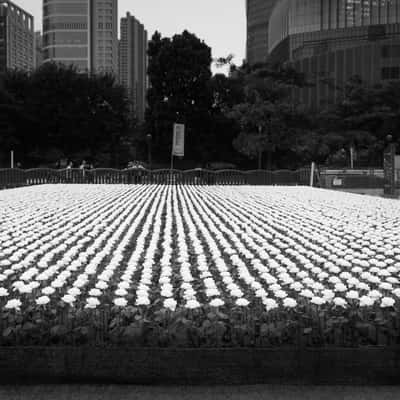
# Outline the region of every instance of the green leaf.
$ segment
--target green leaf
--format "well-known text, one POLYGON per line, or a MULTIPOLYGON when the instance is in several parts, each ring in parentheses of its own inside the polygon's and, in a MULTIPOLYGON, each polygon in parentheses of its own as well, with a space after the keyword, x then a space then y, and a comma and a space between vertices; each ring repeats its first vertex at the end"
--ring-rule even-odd
POLYGON ((6 328, 3 332, 3 337, 7 338, 8 337, 14 332, 14 329, 11 327, 6 328))

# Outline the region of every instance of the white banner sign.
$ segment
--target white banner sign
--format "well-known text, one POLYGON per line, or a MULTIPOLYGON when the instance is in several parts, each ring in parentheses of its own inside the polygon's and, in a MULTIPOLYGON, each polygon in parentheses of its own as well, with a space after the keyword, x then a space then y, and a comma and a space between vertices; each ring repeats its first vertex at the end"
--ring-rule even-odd
POLYGON ((173 148, 172 152, 173 156, 183 157, 184 155, 185 143, 185 125, 181 124, 174 124, 173 141, 173 148))

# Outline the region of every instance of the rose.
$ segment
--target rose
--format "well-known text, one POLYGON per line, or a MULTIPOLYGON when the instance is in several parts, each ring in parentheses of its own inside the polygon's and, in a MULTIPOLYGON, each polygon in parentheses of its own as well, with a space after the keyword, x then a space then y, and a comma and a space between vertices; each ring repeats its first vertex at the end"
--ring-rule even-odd
POLYGON ((5 306, 6 309, 10 309, 19 310, 22 304, 20 300, 18 299, 10 299, 5 306))
POLYGON ((238 306, 242 307, 246 307, 250 304, 249 301, 243 298, 238 298, 240 299, 237 299, 235 304, 238 306))
POLYGON ((100 290, 96 288, 89 290, 89 296, 94 297, 98 297, 102 295, 102 294, 101 290, 100 290))
POLYGON ((64 302, 71 305, 75 302, 75 297, 71 295, 67 294, 68 295, 65 295, 60 299, 64 302))
POLYGON ((268 311, 270 311, 274 309, 278 308, 278 304, 274 299, 266 298, 264 300, 263 298, 263 303, 267 310, 268 311))
POLYGON ((283 306, 286 308, 295 308, 297 305, 297 301, 295 299, 289 298, 285 298, 283 301, 283 306))
POLYGON ((193 299, 190 300, 189 299, 185 305, 185 308, 192 309, 196 309, 200 307, 201 306, 199 302, 197 300, 193 299))
POLYGON ((49 303, 50 301, 49 297, 47 296, 43 296, 39 297, 36 301, 36 304, 41 305, 45 305, 49 303))
POLYGON ((47 287, 43 289, 42 292, 42 293, 46 295, 50 295, 54 293, 55 291, 56 290, 52 287, 47 287))
POLYGON ((221 307, 226 303, 222 300, 218 298, 216 298, 214 299, 209 303, 211 307, 217 307, 215 308, 221 307))
POLYGON ((385 297, 381 299, 381 308, 389 308, 394 306, 395 304, 395 300, 393 298, 385 297))
POLYGON ((359 293, 357 291, 351 290, 346 294, 347 299, 355 300, 359 298, 359 293))
POLYGON ((164 308, 166 308, 172 311, 176 311, 175 310, 177 306, 177 302, 172 298, 167 298, 169 299, 164 300, 163 304, 164 308))
POLYGON ((100 305, 100 301, 95 297, 90 297, 87 299, 87 303, 85 307, 86 308, 94 309, 100 305))
POLYGON ((148 297, 142 296, 140 297, 138 297, 136 301, 136 305, 138 306, 145 305, 145 306, 150 305, 150 301, 148 297))
POLYGON ((117 298, 114 300, 114 304, 119 307, 123 307, 127 306, 128 303, 126 299, 121 297, 122 298, 117 298))
POLYGON ((333 302, 336 306, 346 308, 347 304, 346 300, 340 297, 335 297, 333 300, 333 302))
POLYGON ((326 303, 326 299, 322 298, 323 297, 314 296, 310 301, 311 303, 319 306, 324 304, 326 303))
POLYGON ((376 300, 368 296, 363 296, 359 299, 360 301, 360 307, 370 307, 374 305, 375 301, 376 300))

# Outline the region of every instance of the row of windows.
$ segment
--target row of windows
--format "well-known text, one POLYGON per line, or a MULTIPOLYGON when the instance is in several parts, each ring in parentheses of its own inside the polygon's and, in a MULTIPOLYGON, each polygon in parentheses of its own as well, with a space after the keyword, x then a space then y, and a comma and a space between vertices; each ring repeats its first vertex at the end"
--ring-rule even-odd
POLYGON ((47 15, 54 14, 77 15, 86 15, 88 12, 88 6, 87 2, 82 4, 76 3, 71 3, 63 2, 65 3, 60 3, 45 5, 43 8, 43 13, 44 17, 47 15))
POLYGON ((88 32, 57 32, 49 32, 44 34, 43 39, 43 43, 44 47, 52 45, 71 45, 88 44, 88 32))
POLYGON ((72 23, 74 22, 68 23, 51 23, 47 21, 48 22, 44 22, 43 27, 43 28, 45 32, 51 30, 87 30, 88 28, 88 24, 86 23, 72 23))
POLYGON ((86 46, 82 47, 78 47, 74 46, 76 47, 56 47, 46 48, 44 51, 44 59, 61 58, 87 58, 88 56, 88 47, 86 46))
POLYGON ((271 50, 281 41, 286 37, 290 35, 308 32, 363 26, 391 24, 400 22, 400 0, 281 0, 274 9, 270 19, 269 30, 269 50, 271 50))

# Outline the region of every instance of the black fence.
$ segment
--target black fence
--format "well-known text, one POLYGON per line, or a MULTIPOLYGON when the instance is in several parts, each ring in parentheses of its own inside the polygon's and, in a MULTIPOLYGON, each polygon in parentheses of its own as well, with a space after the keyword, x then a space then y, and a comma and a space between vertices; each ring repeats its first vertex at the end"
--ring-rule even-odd
POLYGON ((46 184, 163 184, 213 185, 310 185, 311 168, 305 168, 294 171, 286 170, 269 171, 265 170, 242 171, 236 170, 225 170, 213 171, 201 169, 188 170, 184 171, 164 169, 159 170, 133 169, 118 170, 114 169, 96 169, 92 170, 70 169, 59 170, 42 168, 29 170, 13 169, 0 169, 0 188, 6 188, 46 184))

